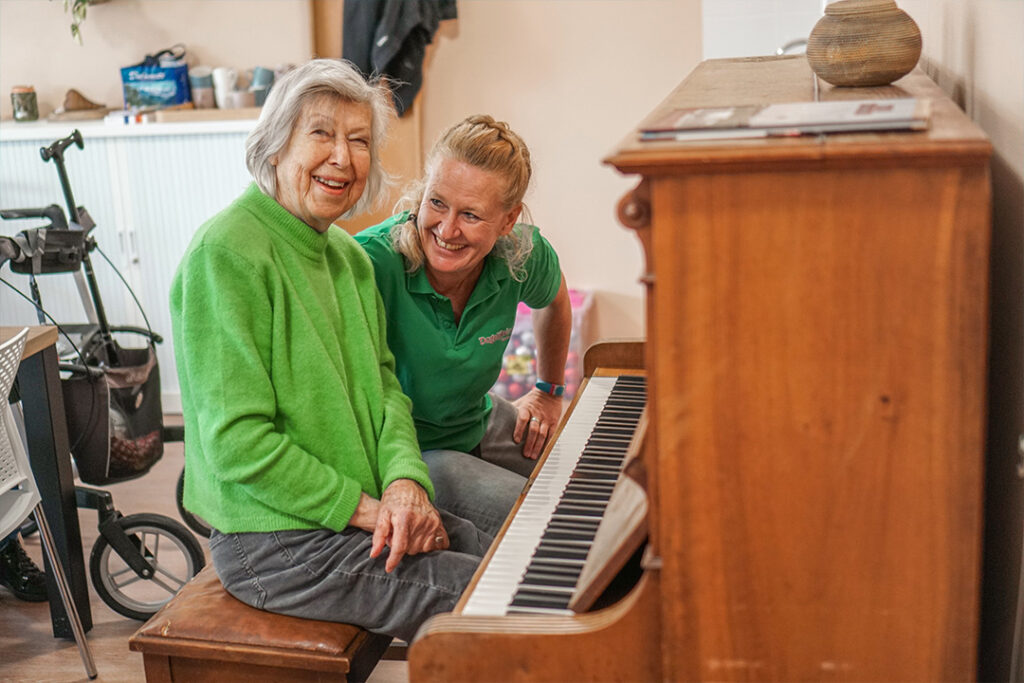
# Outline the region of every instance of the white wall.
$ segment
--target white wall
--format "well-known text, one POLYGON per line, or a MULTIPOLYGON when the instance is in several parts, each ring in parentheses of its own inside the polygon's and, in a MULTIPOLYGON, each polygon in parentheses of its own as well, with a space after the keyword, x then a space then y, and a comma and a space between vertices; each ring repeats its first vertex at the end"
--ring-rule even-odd
POLYGON ((775 54, 777 49, 794 40, 805 40, 822 13, 825 0, 704 0, 702 4, 703 48, 703 58, 743 57, 775 54))
POLYGON ((641 336, 644 332, 644 293, 637 280, 642 268, 642 251, 636 236, 616 222, 616 202, 637 180, 620 176, 600 160, 699 63, 701 49, 699 0, 593 0, 574 2, 547 2, 536 0, 463 0, 458 3, 459 19, 443 23, 424 78, 424 145, 429 147, 445 127, 473 113, 488 113, 509 123, 529 144, 535 168, 533 188, 526 198, 534 220, 558 251, 569 287, 595 289, 594 338, 641 336))
POLYGON ((10 89, 16 85, 34 85, 43 117, 62 104, 67 91, 73 87, 91 100, 117 109, 123 106, 119 68, 140 62, 146 54, 183 42, 189 52, 189 63, 247 69, 257 65, 273 66, 307 60, 312 54, 309 0, 116 0, 89 7, 82 28, 83 45, 77 44, 70 35, 70 17, 64 12, 62 0, 1 0, 0 11, 0 118, 11 119, 10 89))

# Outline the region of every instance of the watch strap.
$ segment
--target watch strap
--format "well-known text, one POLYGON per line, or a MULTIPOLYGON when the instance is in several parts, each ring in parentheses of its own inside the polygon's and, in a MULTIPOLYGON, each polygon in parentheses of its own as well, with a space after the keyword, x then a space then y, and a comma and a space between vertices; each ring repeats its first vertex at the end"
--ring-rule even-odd
POLYGON ((558 384, 554 384, 544 381, 537 381, 535 385, 536 388, 549 395, 559 397, 564 395, 565 385, 558 384))

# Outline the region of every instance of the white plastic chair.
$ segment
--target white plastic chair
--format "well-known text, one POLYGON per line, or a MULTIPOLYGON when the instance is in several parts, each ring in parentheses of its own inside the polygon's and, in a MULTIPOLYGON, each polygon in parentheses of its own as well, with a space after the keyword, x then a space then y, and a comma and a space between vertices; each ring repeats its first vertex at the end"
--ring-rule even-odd
POLYGON ((54 543, 49 525, 44 514, 38 489, 14 419, 8 399, 20 362, 28 332, 27 327, 14 337, 0 346, 0 538, 4 538, 20 526, 30 514, 34 513, 43 547, 53 571, 65 610, 70 620, 75 640, 89 679, 95 679, 97 673, 79 616, 72 599, 71 592, 62 566, 54 551, 54 543))

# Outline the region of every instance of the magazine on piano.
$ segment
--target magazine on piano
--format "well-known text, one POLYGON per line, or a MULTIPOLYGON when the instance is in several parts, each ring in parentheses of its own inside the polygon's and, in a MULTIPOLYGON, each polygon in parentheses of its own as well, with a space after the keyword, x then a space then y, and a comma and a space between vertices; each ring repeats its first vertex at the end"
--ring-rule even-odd
POLYGON ((890 98, 786 103, 718 107, 675 108, 640 129, 640 140, 687 140, 749 138, 844 132, 922 130, 928 127, 930 112, 930 100, 911 98, 890 98))

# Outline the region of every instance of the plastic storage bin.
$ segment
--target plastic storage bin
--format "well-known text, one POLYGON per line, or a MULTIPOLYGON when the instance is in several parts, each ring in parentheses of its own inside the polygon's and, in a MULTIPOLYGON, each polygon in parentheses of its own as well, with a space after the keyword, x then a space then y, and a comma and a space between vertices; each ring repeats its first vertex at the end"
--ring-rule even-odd
MULTIPOLYGON (((530 308, 520 302, 512 333, 503 360, 502 369, 492 391, 510 400, 517 399, 532 389, 538 379, 536 363, 537 352, 530 308)), ((565 371, 565 399, 572 399, 582 378, 581 360, 582 356, 583 332, 587 324, 592 303, 592 292, 570 289, 569 294, 572 310, 572 329, 565 371)))

